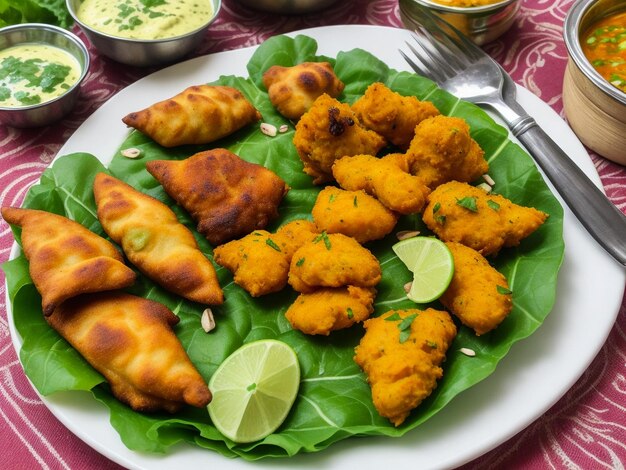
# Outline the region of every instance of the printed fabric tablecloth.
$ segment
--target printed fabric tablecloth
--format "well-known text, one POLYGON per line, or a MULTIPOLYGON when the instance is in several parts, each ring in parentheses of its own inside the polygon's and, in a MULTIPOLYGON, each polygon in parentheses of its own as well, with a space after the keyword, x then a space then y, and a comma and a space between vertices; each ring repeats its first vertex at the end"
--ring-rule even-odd
MULTIPOLYGON (((606 343, 590 367, 565 396, 542 417, 504 444, 462 468, 466 469, 505 468, 560 468, 564 469, 621 468, 626 467, 626 309, 623 303, 617 321, 606 343)), ((79 468, 115 469, 120 467, 99 454, 67 430, 48 410, 40 400, 25 376, 11 341, 6 313, 4 273, 0 273, 0 441, 2 469, 79 468)), ((20 130, 0 126, 0 204, 5 205, 20 205, 29 187, 37 181, 63 144, 89 115, 122 88, 154 70, 124 66, 100 57, 90 48, 92 66, 79 103, 74 112, 57 124, 42 129, 20 130)), ((563 22, 573 0, 524 0, 515 25, 504 36, 484 48, 499 61, 518 83, 530 90, 562 115, 562 78, 568 56, 562 38, 563 22)), ((223 7, 196 55, 255 45, 274 35, 310 27, 339 24, 369 24, 402 27, 397 0, 363 0, 341 1, 320 13, 298 16, 282 16, 260 13, 238 5, 235 0, 223 0, 223 7)), ((591 154, 608 196, 622 211, 626 211, 626 168, 591 154)), ((0 262, 8 259, 13 237, 7 224, 0 219, 0 262)))

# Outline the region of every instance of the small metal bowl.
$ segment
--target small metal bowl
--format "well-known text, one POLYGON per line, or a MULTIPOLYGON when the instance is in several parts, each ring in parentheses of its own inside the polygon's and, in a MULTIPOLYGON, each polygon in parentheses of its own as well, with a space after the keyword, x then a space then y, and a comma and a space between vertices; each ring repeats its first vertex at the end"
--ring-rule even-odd
POLYGON ((399 0, 400 13, 403 23, 410 28, 415 28, 419 23, 418 14, 415 10, 415 5, 418 4, 426 7, 453 25, 477 44, 481 45, 495 40, 511 27, 519 10, 521 1, 517 0, 503 0, 493 4, 474 7, 458 7, 442 5, 429 0, 399 0))
POLYGON ((586 147, 611 160, 626 166, 626 94, 606 81, 594 68, 584 55, 581 45, 581 37, 592 24, 604 17, 617 13, 626 11, 626 3, 622 0, 580 0, 572 6, 566 17, 564 25, 564 38, 569 57, 563 84, 563 103, 566 116, 571 127, 586 147))
POLYGON ((89 69, 89 57, 87 49, 81 40, 69 31, 52 25, 32 23, 28 23, 0 28, 0 50, 26 43, 40 43, 55 46, 68 52, 76 58, 81 69, 81 73, 77 82, 57 98, 34 105, 15 107, 0 106, 0 123, 11 127, 24 128, 47 126, 67 115, 74 107, 80 92, 80 86, 89 69))
POLYGON ((121 63, 140 67, 160 65, 176 62, 195 50, 205 37, 206 31, 216 18, 221 7, 221 0, 212 0, 214 14, 208 22, 199 28, 186 34, 175 37, 151 40, 131 39, 119 37, 101 32, 86 25, 78 19, 77 12, 83 0, 66 0, 66 4, 70 14, 85 34, 89 40, 101 54, 121 63))
POLYGON ((235 3, 240 3, 256 10, 280 14, 300 14, 316 12, 321 10, 337 2, 337 0, 236 0, 235 3))

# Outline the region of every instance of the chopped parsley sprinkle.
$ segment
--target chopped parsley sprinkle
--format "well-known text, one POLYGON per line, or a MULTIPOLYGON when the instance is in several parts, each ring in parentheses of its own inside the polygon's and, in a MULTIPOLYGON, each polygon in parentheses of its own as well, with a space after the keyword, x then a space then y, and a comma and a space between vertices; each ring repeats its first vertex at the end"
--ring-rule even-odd
POLYGON ((385 318, 386 321, 397 321, 402 319, 398 313, 396 312, 393 313, 393 314, 385 318))
POLYGON ((272 240, 269 238, 266 239, 266 244, 275 250, 279 252, 281 252, 281 250, 279 246, 272 240))
POLYGON ((331 250, 331 242, 325 230, 321 234, 316 237, 312 242, 317 243, 321 240, 323 240, 327 250, 331 250))
POLYGON ((305 261, 305 258, 301 258, 296 262, 296 266, 299 267, 303 265, 305 261))
POLYGON ((433 349, 437 349, 438 345, 436 342, 431 341, 427 341, 426 343, 429 347, 433 349))
POLYGON ((399 339, 400 343, 404 343, 409 339, 411 332, 411 326, 413 322, 418 315, 416 312, 403 318, 397 313, 399 312, 394 312, 393 314, 385 318, 386 321, 400 321, 397 326, 400 331, 399 339))
POLYGON ((433 214, 435 214, 440 210, 441 206, 441 205, 438 201, 433 207, 433 214))
POLYGON ((487 200, 487 204, 491 209, 495 211, 499 211, 500 207, 500 204, 492 200, 487 200))
POLYGON ((437 215, 439 216, 435 216, 435 221, 442 225, 445 224, 446 220, 446 216, 444 215, 437 215))
POLYGON ((354 198, 353 203, 354 207, 358 207, 358 205, 357 196, 354 196, 354 198))
POLYGON ((477 212, 478 210, 476 200, 476 199, 477 198, 468 196, 460 199, 457 199, 457 205, 458 205, 473 212, 477 212))
POLYGON ((497 286, 497 291, 499 294, 506 295, 512 294, 512 291, 509 289, 505 287, 498 285, 497 286))
POLYGON ((348 307, 347 311, 347 315, 348 319, 353 319, 354 315, 354 314, 352 309, 348 307))

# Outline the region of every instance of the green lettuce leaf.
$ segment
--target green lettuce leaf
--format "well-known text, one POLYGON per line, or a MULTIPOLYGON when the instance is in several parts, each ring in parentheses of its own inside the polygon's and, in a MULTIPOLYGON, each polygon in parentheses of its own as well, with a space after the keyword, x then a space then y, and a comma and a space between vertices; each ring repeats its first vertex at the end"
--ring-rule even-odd
MULTIPOLYGON (((291 65, 302 61, 329 60, 347 87, 340 99, 352 103, 373 81, 381 81, 400 93, 433 101, 443 113, 463 117, 470 123, 473 136, 486 151, 496 191, 517 203, 537 207, 550 215, 548 221, 517 248, 504 250, 492 262, 507 277, 513 292, 514 310, 494 332, 478 337, 462 326, 448 353, 443 376, 435 391, 397 428, 378 415, 371 401, 371 392, 363 374, 353 360, 354 349, 364 332, 361 325, 326 337, 310 337, 292 329, 283 314, 297 295, 290 289, 255 300, 232 282, 232 274, 218 266, 217 271, 227 302, 214 310, 218 327, 208 335, 199 326, 203 307, 171 295, 141 275, 131 292, 164 303, 181 318, 175 330, 194 364, 207 380, 228 355, 245 342, 273 337, 291 345, 298 355, 303 375, 299 395, 284 425, 275 433, 256 443, 238 445, 221 436, 212 424, 206 410, 186 409, 175 415, 136 413, 113 398, 106 383, 45 322, 23 256, 5 264, 16 325, 25 342, 20 356, 29 377, 41 392, 92 388, 95 397, 110 409, 112 424, 130 450, 162 453, 177 442, 187 442, 230 456, 239 456, 251 460, 319 451, 340 440, 353 436, 372 435, 400 436, 429 419, 457 395, 490 375, 514 343, 533 333, 549 313, 555 300, 556 280, 564 250, 562 235, 563 212, 529 156, 507 138, 508 133, 479 108, 450 96, 428 80, 408 73, 391 70, 373 55, 359 49, 340 53, 335 59, 316 56, 317 45, 312 38, 279 36, 266 41, 255 53, 248 66, 250 78, 223 76, 215 83, 237 87, 259 108, 266 122, 289 125, 289 131, 271 138, 253 125, 215 144, 239 154, 243 159, 266 166, 282 176, 291 188, 280 208, 281 217, 267 229, 271 230, 295 218, 309 218, 319 187, 312 186, 292 145, 293 126, 273 110, 259 75, 273 64, 291 65), (476 350, 476 357, 467 357, 458 351, 462 346, 476 350)), ((73 154, 58 159, 29 193, 24 205, 66 215, 102 235, 90 186, 96 173, 105 168, 90 154, 73 154)), ((193 230, 195 225, 187 213, 176 205, 144 168, 147 160, 184 158, 207 146, 165 150, 143 135, 133 131, 119 149, 139 147, 143 156, 134 160, 115 155, 107 171, 174 208, 181 221, 193 230)), ((395 238, 391 235, 368 246, 381 262, 383 277, 378 287, 374 316, 392 309, 416 307, 406 297, 403 287, 412 275, 391 251, 395 238)), ((428 233, 418 215, 401 218, 397 230, 416 229, 428 233)), ((201 249, 210 257, 212 247, 196 233, 201 249)))
POLYGON ((42 23, 51 24, 67 28, 71 27, 73 20, 67 9, 65 0, 0 0, 0 27, 23 23, 42 23))

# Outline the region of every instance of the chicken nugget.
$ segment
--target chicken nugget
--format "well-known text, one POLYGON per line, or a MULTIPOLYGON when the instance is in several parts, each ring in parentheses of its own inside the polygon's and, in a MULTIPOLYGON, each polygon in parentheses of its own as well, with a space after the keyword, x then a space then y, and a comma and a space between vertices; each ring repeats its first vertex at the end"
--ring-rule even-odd
POLYGON ((348 104, 341 103, 326 93, 317 98, 309 110, 301 118, 297 123, 293 141, 299 156, 304 164, 304 172, 313 178, 313 184, 320 184, 332 180, 332 165, 335 160, 347 155, 368 154, 376 155, 386 143, 384 138, 376 133, 364 128, 348 104))
POLYGON ((285 314, 293 328, 310 335, 329 335, 331 331, 348 328, 357 323, 366 320, 373 311, 373 304, 376 293, 375 288, 364 288, 352 286, 335 288, 321 288, 311 293, 300 294, 285 314))
POLYGON ((365 373, 372 390, 373 403, 380 415, 388 419, 396 426, 402 424, 411 411, 430 395, 437 385, 437 380, 443 376, 441 365, 448 349, 456 334, 456 326, 447 312, 430 308, 423 311, 415 309, 395 311, 390 311, 378 317, 369 319, 363 323, 366 331, 355 351, 355 361, 365 373))
POLYGON ((370 85, 363 96, 352 105, 352 109, 364 127, 374 131, 386 138, 391 143, 403 150, 407 150, 415 134, 415 127, 423 120, 440 114, 438 110, 431 102, 421 101, 413 96, 403 96, 391 90, 382 83, 378 82, 370 85))
POLYGON ((534 208, 520 206, 500 195, 488 194, 483 190, 462 182, 453 181, 437 187, 428 197, 428 204, 423 213, 423 221, 441 240, 461 243, 472 248, 485 256, 496 254, 503 247, 519 246, 520 241, 530 235, 544 223, 548 215, 534 208))
POLYGON ((292 258, 289 273, 289 283, 297 292, 308 293, 315 291, 319 287, 339 287, 349 285, 360 287, 373 287, 380 281, 382 274, 379 262, 371 252, 362 246, 353 238, 340 234, 330 234, 322 233, 313 240, 302 245, 294 254, 292 258))
POLYGON ((454 273, 450 284, 440 299, 441 303, 465 325, 474 330, 477 336, 487 333, 497 327, 506 317, 512 309, 512 295, 506 278, 493 267, 489 263, 480 253, 459 243, 447 242, 446 244, 451 251, 454 259, 454 273))
POLYGON ((376 199, 362 191, 348 191, 334 187, 328 186, 319 193, 312 211, 312 215, 316 225, 320 230, 329 233, 341 233, 354 238, 360 243, 381 239, 391 232, 397 223, 398 217, 376 199))

